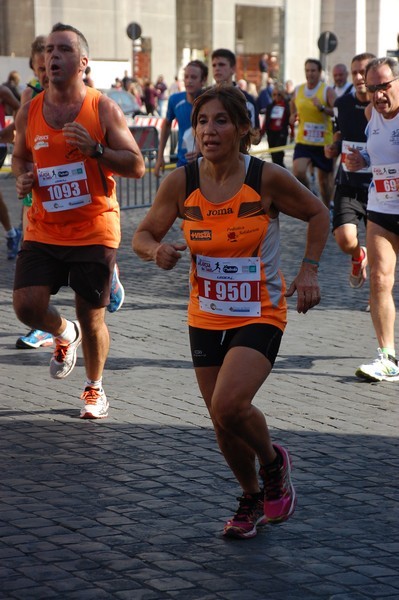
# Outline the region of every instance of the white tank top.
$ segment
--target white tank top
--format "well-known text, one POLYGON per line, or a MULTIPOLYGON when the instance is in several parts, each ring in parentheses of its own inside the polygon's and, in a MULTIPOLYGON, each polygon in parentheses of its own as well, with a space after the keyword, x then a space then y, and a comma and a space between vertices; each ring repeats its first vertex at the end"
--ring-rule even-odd
POLYGON ((392 119, 386 119, 373 108, 370 120, 366 128, 367 142, 367 151, 370 157, 373 177, 369 190, 367 210, 388 214, 399 214, 399 114, 392 119))

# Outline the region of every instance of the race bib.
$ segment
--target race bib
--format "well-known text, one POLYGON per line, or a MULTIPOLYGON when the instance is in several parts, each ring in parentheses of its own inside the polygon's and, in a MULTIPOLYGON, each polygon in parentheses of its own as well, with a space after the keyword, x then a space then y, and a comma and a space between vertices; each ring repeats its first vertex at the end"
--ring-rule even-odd
POLYGON ((196 260, 200 310, 208 313, 238 317, 246 316, 251 317, 261 317, 261 295, 260 288, 261 284, 260 257, 236 258, 219 258, 197 255, 196 260))
POLYGON ((320 124, 305 122, 304 125, 304 140, 309 143, 315 144, 316 143, 323 143, 325 134, 325 124, 320 124))
POLYGON ((399 201, 399 163, 394 164, 375 166, 372 167, 373 179, 375 187, 377 201, 383 202, 392 201, 399 201))
POLYGON ((91 196, 89 192, 86 170, 83 162, 77 162, 59 166, 42 168, 37 169, 38 184, 39 184, 43 207, 48 212, 56 212, 76 209, 91 203, 91 196))
POLYGON ((278 105, 276 105, 272 107, 270 116, 272 120, 273 119, 282 119, 284 114, 284 110, 285 110, 284 106, 278 105))
MULTIPOLYGON (((366 150, 366 142, 360 142, 342 141, 341 161, 342 165, 344 171, 349 172, 345 164, 346 156, 351 153, 351 149, 356 149, 360 151, 366 150)), ((367 166, 355 172, 357 173, 371 173, 371 166, 367 166)))

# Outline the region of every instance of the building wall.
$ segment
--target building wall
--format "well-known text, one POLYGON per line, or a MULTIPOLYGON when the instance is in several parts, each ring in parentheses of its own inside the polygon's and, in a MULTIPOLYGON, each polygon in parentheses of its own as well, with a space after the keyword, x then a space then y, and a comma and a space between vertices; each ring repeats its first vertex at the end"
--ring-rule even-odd
MULTIPOLYGON (((319 58, 318 39, 321 31, 332 31, 338 36, 338 49, 328 56, 327 69, 337 62, 349 64, 353 54, 366 50, 381 56, 389 49, 396 49, 399 29, 399 0, 211 0, 211 22, 209 26, 211 34, 204 42, 211 50, 217 47, 226 47, 237 51, 237 33, 236 22, 237 6, 247 20, 242 27, 245 33, 244 46, 251 53, 268 51, 267 45, 277 37, 268 19, 273 9, 282 11, 283 19, 281 50, 279 58, 284 60, 280 79, 292 79, 296 84, 304 80, 304 61, 311 56, 319 58)), ((129 23, 136 22, 141 26, 143 36, 150 39, 152 50, 152 80, 162 73, 168 84, 172 81, 185 59, 177 49, 177 33, 176 4, 187 0, 87 0, 83 3, 79 0, 0 0, 0 53, 22 57, 29 55, 31 41, 37 35, 49 32, 53 24, 58 21, 69 23, 82 30, 89 42, 92 59, 123 62, 132 61, 132 43, 125 32, 129 23)), ((7 63, 6 70, 13 69, 11 57, 7 63)), ((196 14, 201 3, 209 0, 197 0, 196 14)), ((195 27, 195 18, 193 24, 189 24, 191 28, 195 27)), ((120 77, 124 73, 114 73, 120 77)))
POLYGON ((317 41, 320 34, 322 0, 286 0, 285 5, 285 63, 284 80, 290 79, 296 84, 304 82, 304 64, 306 59, 311 57, 315 58, 319 58, 319 50, 317 45, 317 41))

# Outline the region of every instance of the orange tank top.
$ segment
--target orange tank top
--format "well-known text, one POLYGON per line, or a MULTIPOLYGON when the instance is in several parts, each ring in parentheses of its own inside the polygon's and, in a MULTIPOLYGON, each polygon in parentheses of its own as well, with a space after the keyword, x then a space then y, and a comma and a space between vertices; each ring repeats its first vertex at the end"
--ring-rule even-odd
MULTIPOLYGON (((66 144, 62 131, 49 126, 43 116, 43 104, 46 92, 42 92, 31 101, 26 132, 26 142, 33 158, 35 178, 32 206, 28 213, 28 226, 24 239, 51 244, 71 246, 81 246, 98 244, 117 249, 120 242, 120 226, 119 209, 112 172, 103 166, 95 159, 86 157, 78 150, 66 144)), ((86 87, 86 95, 80 111, 75 120, 86 128, 93 140, 104 143, 104 135, 100 123, 98 106, 101 93, 94 89, 86 87)))
POLYGON ((186 199, 184 203, 182 229, 192 257, 190 277, 190 298, 188 312, 188 324, 203 329, 225 330, 254 323, 272 324, 284 331, 287 318, 287 309, 284 295, 286 287, 284 279, 279 267, 279 220, 266 214, 261 203, 260 189, 263 161, 246 155, 247 169, 246 178, 241 188, 233 198, 217 204, 208 201, 202 194, 200 189, 198 161, 185 166, 187 183, 186 199))

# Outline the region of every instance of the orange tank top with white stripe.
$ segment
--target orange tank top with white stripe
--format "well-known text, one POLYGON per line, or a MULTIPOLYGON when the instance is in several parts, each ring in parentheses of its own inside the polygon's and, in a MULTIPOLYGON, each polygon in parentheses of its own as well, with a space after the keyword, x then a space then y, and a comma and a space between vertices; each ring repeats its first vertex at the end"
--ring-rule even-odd
POLYGON ((188 312, 188 323, 192 326, 206 329, 223 330, 255 323, 273 324, 284 331, 287 318, 287 309, 284 295, 286 288, 284 279, 279 267, 279 220, 266 214, 261 203, 260 190, 263 161, 253 157, 246 156, 247 171, 245 180, 241 188, 233 198, 217 204, 208 201, 201 192, 200 187, 198 162, 186 165, 187 190, 184 204, 182 228, 192 259, 190 277, 190 298, 188 312))
MULTIPOLYGON (((58 245, 79 246, 99 244, 114 248, 119 247, 120 237, 119 209, 112 172, 103 166, 95 159, 86 157, 78 150, 66 144, 62 131, 49 126, 43 117, 43 105, 46 91, 33 98, 30 104, 26 134, 27 147, 32 153, 35 177, 32 206, 27 214, 29 222, 25 236, 26 240, 58 245)), ((100 123, 98 103, 101 93, 87 86, 85 99, 75 121, 82 124, 87 130, 92 139, 98 142, 104 142, 104 134, 100 123)))

